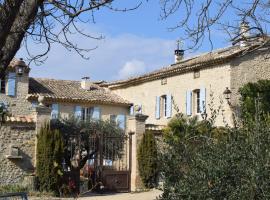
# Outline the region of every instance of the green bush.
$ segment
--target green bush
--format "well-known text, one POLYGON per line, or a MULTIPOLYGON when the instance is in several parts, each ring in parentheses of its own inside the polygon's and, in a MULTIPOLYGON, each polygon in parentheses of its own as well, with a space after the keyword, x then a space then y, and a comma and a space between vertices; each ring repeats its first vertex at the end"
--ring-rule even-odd
POLYGON ((255 116, 264 117, 262 118, 268 117, 268 116, 270 112, 270 80, 259 80, 258 82, 254 83, 249 83, 239 89, 241 96, 240 103, 241 101, 241 107, 242 117, 244 121, 248 121, 248 123, 255 121, 255 116))
POLYGON ((138 160, 139 170, 140 176, 145 187, 150 188, 152 188, 156 186, 157 182, 158 171, 157 154, 157 149, 156 140, 154 134, 150 132, 146 132, 143 136, 141 143, 139 144, 138 151, 138 160))
POLYGON ((58 130, 51 130, 50 126, 47 124, 43 127, 42 127, 38 135, 37 150, 37 159, 36 174, 38 178, 39 184, 39 190, 46 192, 54 192, 57 194, 59 193, 59 189, 61 186, 62 171, 61 166, 63 155, 63 140, 61 134, 58 130))
POLYGON ((218 129, 205 122, 200 122, 193 118, 189 119, 183 116, 179 116, 171 120, 165 132, 164 139, 165 144, 160 157, 160 162, 162 165, 162 174, 164 178, 164 192, 161 199, 168 200, 193 199, 270 199, 270 124, 263 120, 257 121, 256 126, 251 126, 247 129, 244 127, 237 129, 218 129))

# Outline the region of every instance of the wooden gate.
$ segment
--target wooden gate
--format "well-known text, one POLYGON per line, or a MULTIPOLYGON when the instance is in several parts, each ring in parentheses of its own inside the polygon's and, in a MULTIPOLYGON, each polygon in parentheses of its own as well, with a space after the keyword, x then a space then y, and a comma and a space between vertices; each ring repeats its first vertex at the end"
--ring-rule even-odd
POLYGON ((116 136, 110 136, 101 134, 97 134, 89 137, 90 146, 90 151, 98 150, 94 158, 88 161, 88 165, 94 170, 90 171, 91 174, 88 176, 91 177, 93 184, 99 184, 102 189, 111 191, 120 192, 130 192, 131 167, 131 148, 132 140, 130 135, 116 136))

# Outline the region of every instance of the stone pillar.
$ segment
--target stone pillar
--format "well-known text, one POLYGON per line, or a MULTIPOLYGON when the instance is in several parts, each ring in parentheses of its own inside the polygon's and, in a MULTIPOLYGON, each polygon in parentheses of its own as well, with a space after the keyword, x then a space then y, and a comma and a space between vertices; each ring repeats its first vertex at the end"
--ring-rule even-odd
MULTIPOLYGON (((47 122, 49 122, 49 121, 51 117, 51 108, 49 108, 43 105, 39 105, 35 108, 34 113, 36 124, 36 134, 37 136, 42 126, 47 122)), ((36 136, 35 147, 35 153, 34 162, 34 166, 36 166, 36 158, 37 142, 37 138, 36 136)))
POLYGON ((137 152, 138 145, 139 145, 144 133, 145 133, 145 122, 148 117, 148 116, 141 114, 137 114, 134 116, 129 116, 127 120, 127 130, 131 133, 133 133, 132 137, 131 156, 132 154, 131 161, 131 191, 137 191, 143 188, 143 185, 140 178, 139 173, 138 167, 137 152))

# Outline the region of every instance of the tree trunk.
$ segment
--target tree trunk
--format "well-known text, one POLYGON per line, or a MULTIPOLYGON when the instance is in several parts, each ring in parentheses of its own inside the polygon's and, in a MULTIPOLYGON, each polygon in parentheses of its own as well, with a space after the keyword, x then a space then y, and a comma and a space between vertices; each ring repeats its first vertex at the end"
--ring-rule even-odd
MULTIPOLYGON (((44 0, 24 0, 20 5, 19 10, 19 12, 13 11, 13 10, 10 12, 15 12, 18 14, 14 17, 15 13, 11 14, 12 18, 7 20, 11 22, 10 23, 6 23, 6 26, 2 29, 7 31, 7 33, 5 33, 6 37, 2 37, 2 41, 3 45, 0 51, 0 78, 4 76, 6 70, 10 62, 14 57, 16 53, 20 47, 22 41, 26 33, 30 26, 34 21, 38 11, 38 8, 42 5, 44 0), (11 24, 11 27, 8 32, 8 30, 8 28, 11 24)), ((17 9, 18 11, 17 5, 18 7, 19 3, 14 3, 14 5, 17 9)), ((13 2, 10 0, 6 0, 7 4, 9 1, 13 2)), ((16 1, 18 0, 13 0, 16 1)), ((1 19, 0 22, 1 24, 1 19)))

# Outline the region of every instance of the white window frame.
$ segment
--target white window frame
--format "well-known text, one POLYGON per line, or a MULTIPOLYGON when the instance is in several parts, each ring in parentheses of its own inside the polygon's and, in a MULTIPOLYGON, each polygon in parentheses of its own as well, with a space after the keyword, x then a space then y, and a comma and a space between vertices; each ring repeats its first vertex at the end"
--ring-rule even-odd
POLYGON ((193 113, 197 114, 201 114, 200 103, 201 93, 200 89, 196 89, 194 90, 193 91, 193 96, 192 94, 193 100, 193 102, 192 100, 194 106, 193 107, 193 113))

